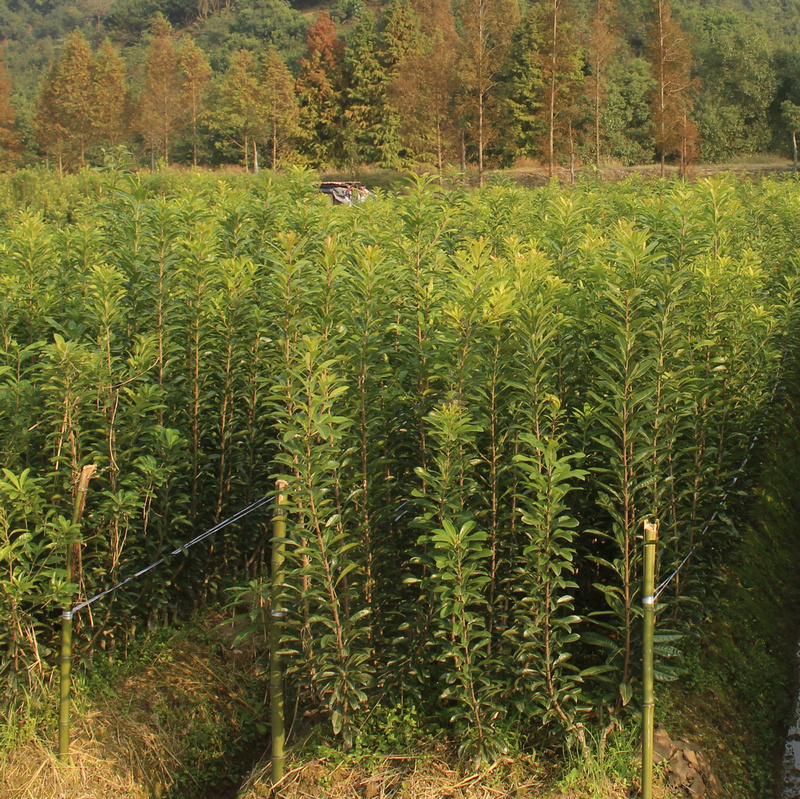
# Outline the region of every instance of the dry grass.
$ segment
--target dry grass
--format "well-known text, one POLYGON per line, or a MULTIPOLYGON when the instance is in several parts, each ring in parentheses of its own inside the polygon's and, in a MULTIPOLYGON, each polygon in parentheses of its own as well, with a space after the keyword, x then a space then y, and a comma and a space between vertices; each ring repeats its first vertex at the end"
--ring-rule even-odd
MULTIPOLYGON (((554 784, 555 774, 544 772, 529 758, 506 759, 479 771, 465 774, 450 762, 435 756, 398 756, 373 759, 369 768, 357 764, 333 763, 325 759, 313 760, 289 769, 279 790, 272 792, 268 764, 255 769, 239 793, 239 799, 630 799, 630 788, 621 781, 608 777, 600 782, 580 776, 554 784)), ((142 799, 161 795, 165 783, 146 785, 134 776, 134 765, 124 751, 106 741, 82 738, 72 747, 74 765, 66 767, 58 763, 52 752, 39 745, 32 745, 17 753, 4 764, 0 792, 3 799, 142 799)), ((672 795, 663 787, 655 786, 654 799, 667 799, 672 795)), ((123 744, 137 747, 138 742, 129 739, 123 744)), ((152 754, 146 760, 153 762, 152 754)))
POLYGON ((362 764, 333 763, 324 759, 312 760, 290 769, 276 792, 272 792, 268 764, 256 769, 240 792, 240 799, 266 799, 275 795, 285 799, 420 799, 491 799, 498 797, 540 796, 545 783, 531 759, 521 758, 516 760, 504 759, 480 771, 466 775, 438 753, 434 755, 389 755, 371 759, 368 767, 362 764))
POLYGON ((7 799, 144 799, 152 794, 140 783, 129 768, 128 759, 121 750, 88 734, 85 728, 79 731, 71 748, 72 761, 69 765, 58 762, 52 748, 38 741, 34 741, 18 749, 5 758, 0 767, 0 795, 7 799))
MULTIPOLYGON (((356 763, 334 763, 325 759, 312 760, 289 768, 281 784, 273 791, 270 780, 268 764, 256 768, 240 791, 239 799, 629 799, 632 789, 621 780, 607 775, 599 778, 576 769, 571 777, 541 767, 533 757, 505 758, 494 764, 477 771, 465 771, 456 767, 443 751, 417 756, 388 756, 372 759, 368 766, 356 763)), ((654 788, 654 799, 667 799, 677 795, 657 784, 654 788)))
MULTIPOLYGON (((60 763, 55 756, 55 742, 33 740, 9 753, 0 762, 0 798, 5 799, 137 799, 163 795, 182 778, 187 796, 207 792, 197 784, 217 761, 224 767, 233 742, 243 733, 243 719, 254 716, 250 698, 259 686, 258 663, 244 653, 231 652, 223 637, 206 628, 198 638, 178 635, 136 666, 121 673, 112 690, 93 691, 91 696, 79 696, 74 709, 70 764, 60 763)), ((213 793, 213 780, 208 781, 207 788, 213 793)), ((55 716, 56 698, 51 701, 55 716)))

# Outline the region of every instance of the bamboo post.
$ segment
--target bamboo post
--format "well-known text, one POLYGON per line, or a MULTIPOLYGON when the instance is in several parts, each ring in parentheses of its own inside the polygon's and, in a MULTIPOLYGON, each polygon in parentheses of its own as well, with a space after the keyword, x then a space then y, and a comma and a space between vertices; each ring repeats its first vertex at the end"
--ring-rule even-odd
POLYGON ((644 579, 642 604, 643 608, 643 695, 642 718, 642 799, 652 799, 654 732, 654 675, 653 652, 655 617, 655 599, 654 595, 656 550, 658 531, 658 522, 644 521, 644 579))
POLYGON ((67 761, 69 757, 70 729, 70 681, 71 659, 72 629, 72 609, 63 609, 62 614, 60 672, 59 723, 59 731, 58 754, 60 760, 67 761))
POLYGON ((280 660, 280 645, 283 623, 286 613, 282 605, 282 600, 284 577, 284 560, 286 528, 284 501, 288 483, 279 479, 276 483, 277 494, 273 520, 273 531, 271 565, 271 613, 270 636, 270 685, 271 707, 271 773, 273 786, 279 783, 284 775, 285 758, 284 747, 285 741, 283 676, 280 660))
MULTIPOLYGON (((72 594, 68 591, 62 613, 62 625, 60 667, 59 736, 58 757, 65 762, 69 757, 70 727, 70 692, 72 649, 72 594)), ((79 527, 83 512, 89 482, 96 470, 95 465, 84 465, 80 475, 73 507, 72 528, 79 527)), ((76 559, 73 550, 80 550, 79 532, 75 540, 67 541, 66 562, 66 575, 68 585, 75 582, 76 559)))

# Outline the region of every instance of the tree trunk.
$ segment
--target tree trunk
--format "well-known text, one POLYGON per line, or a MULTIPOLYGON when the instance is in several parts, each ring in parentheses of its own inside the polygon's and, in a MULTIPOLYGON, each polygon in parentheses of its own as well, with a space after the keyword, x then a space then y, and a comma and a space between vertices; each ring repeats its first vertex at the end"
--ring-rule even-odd
POLYGON ((570 180, 571 184, 575 184, 575 168, 574 145, 574 140, 572 124, 570 119, 569 126, 569 148, 570 170, 570 180))
POLYGON ((798 154, 797 135, 795 129, 792 132, 793 158, 793 170, 794 174, 797 174, 798 168, 798 154))
POLYGON ((441 131, 441 122, 438 118, 436 123, 437 143, 437 160, 438 164, 439 180, 441 184, 441 179, 443 167, 442 164, 442 154, 441 131))
POLYGON ((478 175, 479 189, 484 186, 484 165, 483 161, 484 151, 484 114, 487 89, 486 84, 486 55, 488 43, 488 35, 486 15, 486 3, 480 0, 478 4, 478 41, 479 47, 477 84, 478 94, 478 175))
POLYGON ((196 93, 194 90, 192 93, 192 146, 193 166, 197 167, 197 106, 196 93))
POLYGON ((558 15, 558 0, 553 0, 552 54, 551 63, 549 110, 548 153, 548 176, 552 179, 554 172, 554 136, 555 114, 556 81, 557 59, 557 37, 558 15))
POLYGON ((688 124, 688 118, 686 112, 684 112, 683 119, 683 124, 681 140, 680 159, 680 178, 684 180, 686 175, 688 140, 687 134, 688 124))
POLYGON ((273 173, 276 169, 277 163, 277 125, 273 120, 272 133, 272 167, 273 173))
POLYGON ((484 147, 483 132, 484 95, 482 91, 479 90, 479 97, 478 112, 479 116, 478 137, 478 177, 479 187, 482 188, 484 183, 483 168, 483 151, 484 147))
POLYGON ((169 88, 166 75, 165 74, 163 84, 164 99, 163 102, 163 146, 165 166, 169 165, 168 155, 169 145, 169 88))
POLYGON ((253 139, 253 168, 254 174, 258 174, 259 172, 258 153, 257 148, 257 144, 255 139, 253 139))
POLYGON ((665 145, 665 106, 666 102, 665 93, 666 88, 665 85, 666 78, 665 73, 665 47, 663 21, 663 3, 659 0, 658 5, 659 35, 659 108, 660 112, 659 116, 661 161, 661 171, 660 175, 663 180, 665 173, 665 155, 664 151, 665 145))
POLYGON ((600 69, 600 58, 598 54, 595 61, 595 144, 596 148, 595 157, 595 164, 598 170, 600 169, 600 92, 601 88, 600 69))

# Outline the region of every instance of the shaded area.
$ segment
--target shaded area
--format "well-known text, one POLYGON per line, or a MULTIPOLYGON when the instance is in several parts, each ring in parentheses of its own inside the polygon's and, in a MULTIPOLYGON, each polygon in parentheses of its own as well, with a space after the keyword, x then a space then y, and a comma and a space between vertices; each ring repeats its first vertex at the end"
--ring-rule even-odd
POLYGON ((793 377, 777 405, 773 443, 762 453, 763 465, 753 500, 740 510, 739 537, 727 566, 717 568, 717 590, 697 613, 683 665, 684 675, 680 681, 657 695, 657 718, 668 724, 672 734, 692 737, 708 752, 713 770, 732 796, 758 798, 780 796, 781 760, 785 743, 786 725, 792 711, 797 628, 796 609, 800 600, 800 574, 797 567, 800 532, 800 504, 796 488, 800 479, 800 440, 796 418, 797 376, 793 377))

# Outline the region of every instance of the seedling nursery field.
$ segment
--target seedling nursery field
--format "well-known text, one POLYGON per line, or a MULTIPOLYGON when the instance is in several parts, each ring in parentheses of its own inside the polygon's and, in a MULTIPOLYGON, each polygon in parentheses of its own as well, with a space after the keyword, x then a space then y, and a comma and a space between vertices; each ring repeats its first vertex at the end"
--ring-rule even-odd
POLYGON ((479 192, 422 178, 353 207, 332 207, 310 172, 251 176, 164 173, 149 175, 89 171, 59 180, 35 172, 0 180, 0 619, 0 658, 4 711, 16 731, 53 696, 60 610, 84 601, 163 557, 165 563, 74 615, 75 672, 124 653, 146 630, 207 603, 228 602, 240 613, 239 641, 264 640, 269 633, 271 517, 276 480, 286 481, 286 563, 281 595, 287 707, 315 713, 341 749, 356 747, 365 718, 377 708, 409 707, 453 736, 463 758, 487 764, 512 751, 585 744, 587 732, 635 715, 640 705, 642 531, 645 520, 658 526, 660 580, 693 555, 659 594, 655 673, 665 681, 677 672, 684 633, 707 582, 739 535, 735 520, 795 363, 800 260, 800 195, 795 181, 628 182, 528 189, 498 183, 479 192), (193 536, 266 497, 269 504, 189 550, 180 550, 193 536), (95 465, 81 522, 71 519, 79 475, 85 465, 95 465))

